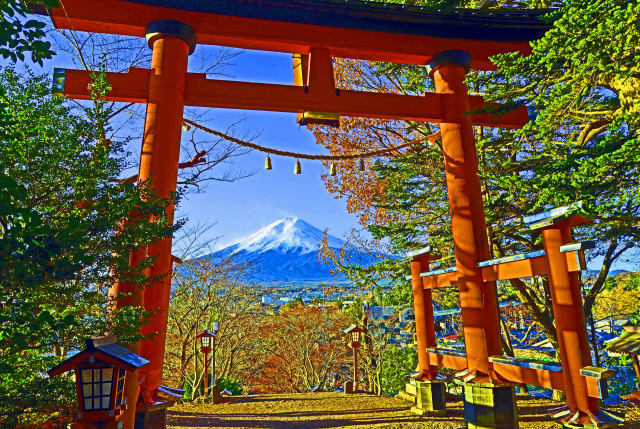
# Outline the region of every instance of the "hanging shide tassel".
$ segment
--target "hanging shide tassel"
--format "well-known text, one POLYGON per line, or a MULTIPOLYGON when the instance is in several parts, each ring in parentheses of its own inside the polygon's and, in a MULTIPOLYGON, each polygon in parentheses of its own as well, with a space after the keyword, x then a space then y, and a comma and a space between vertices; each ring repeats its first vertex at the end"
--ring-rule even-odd
POLYGON ((265 161, 265 170, 270 170, 272 169, 272 165, 271 160, 268 154, 265 161))
POLYGON ((331 163, 330 168, 330 174, 331 176, 335 176, 336 174, 336 167, 334 163, 331 163))
POLYGON ((365 165, 364 160, 363 158, 359 158, 359 171, 364 172, 365 170, 365 165))
POLYGON ((191 128, 191 126, 185 123, 183 123, 182 127, 185 132, 188 132, 191 128))
POLYGON ((300 160, 296 160, 296 162, 294 170, 294 174, 301 174, 301 165, 299 161, 300 160))

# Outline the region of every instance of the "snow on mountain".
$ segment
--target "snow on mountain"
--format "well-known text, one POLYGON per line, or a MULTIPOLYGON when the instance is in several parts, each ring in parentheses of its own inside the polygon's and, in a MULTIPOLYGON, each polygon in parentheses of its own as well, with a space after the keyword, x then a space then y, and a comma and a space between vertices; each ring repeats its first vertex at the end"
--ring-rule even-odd
MULTIPOLYGON (((298 218, 285 218, 277 221, 267 226, 243 239, 231 246, 234 252, 238 252, 243 251, 257 253, 263 253, 270 250, 276 250, 283 251, 298 250, 302 253, 317 252, 322 241, 323 237, 323 231, 298 218)), ((331 248, 339 248, 344 245, 343 241, 333 236, 328 235, 328 243, 331 248)))
MULTIPOLYGON (((343 282, 347 279, 339 273, 336 277, 331 273, 332 265, 321 262, 318 257, 318 252, 322 243, 324 232, 320 229, 298 218, 285 218, 277 221, 246 237, 231 245, 212 253, 209 257, 224 257, 233 256, 238 259, 252 264, 252 269, 247 280, 263 283, 276 283, 343 282)), ((333 249, 340 249, 345 246, 343 241, 333 236, 328 234, 328 245, 333 249)), ((352 260, 367 265, 373 261, 372 257, 362 253, 355 253, 352 260)))

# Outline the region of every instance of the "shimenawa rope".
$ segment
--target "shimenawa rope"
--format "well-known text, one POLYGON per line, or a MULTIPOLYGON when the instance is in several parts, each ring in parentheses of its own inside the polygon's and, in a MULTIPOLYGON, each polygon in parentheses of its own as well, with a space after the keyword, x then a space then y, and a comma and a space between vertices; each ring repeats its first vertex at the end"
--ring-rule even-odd
POLYGON ((427 140, 434 142, 440 136, 440 132, 399 145, 388 148, 354 154, 344 155, 313 155, 286 151, 265 147, 235 138, 219 131, 214 130, 187 119, 183 118, 183 123, 187 124, 203 131, 217 136, 236 144, 254 149, 266 153, 282 156, 302 159, 319 160, 343 160, 363 158, 367 158, 381 155, 409 147, 427 140))

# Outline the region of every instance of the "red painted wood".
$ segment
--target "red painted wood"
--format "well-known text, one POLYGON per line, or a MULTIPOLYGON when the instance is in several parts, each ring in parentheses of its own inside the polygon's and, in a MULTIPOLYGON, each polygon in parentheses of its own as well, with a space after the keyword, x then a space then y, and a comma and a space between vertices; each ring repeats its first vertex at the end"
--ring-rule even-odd
POLYGON ((502 379, 518 383, 524 383, 551 389, 564 390, 564 378, 562 372, 552 371, 541 369, 522 367, 495 362, 492 364, 495 372, 502 379))
MULTIPOLYGON (((189 52, 189 46, 179 38, 167 37, 158 39, 153 43, 152 70, 148 87, 148 100, 143 141, 141 152, 138 181, 150 180, 152 186, 160 197, 167 198, 176 191, 183 109, 183 96, 189 52)), ((145 375, 143 389, 152 392, 162 384, 162 373, 172 268, 171 249, 171 236, 148 246, 148 257, 157 258, 150 270, 151 276, 163 276, 160 281, 155 281, 153 285, 144 291, 144 308, 158 312, 151 322, 143 326, 142 334, 156 334, 153 340, 146 340, 141 344, 140 355, 151 362, 141 370, 145 375)), ((166 213, 172 223, 174 206, 170 204, 166 213)))
POLYGON ((418 356, 418 374, 415 379, 434 379, 438 371, 437 366, 430 365, 430 360, 427 348, 436 346, 435 326, 434 322, 433 309, 432 293, 430 289, 424 289, 420 275, 420 273, 429 271, 429 255, 422 255, 411 262, 412 284, 413 297, 414 301, 415 326, 418 356))
POLYGON ((102 0, 89 2, 85 0, 64 0, 64 8, 51 9, 52 19, 57 28, 96 33, 105 33, 144 37, 146 25, 153 21, 163 19, 177 20, 190 25, 197 31, 199 44, 227 46, 259 50, 308 54, 312 47, 328 49, 332 57, 336 57, 424 65, 438 52, 459 49, 472 53, 472 68, 480 70, 491 70, 496 69, 488 58, 499 53, 518 51, 525 55, 532 52, 528 42, 494 42, 419 36, 375 31, 335 28, 328 25, 312 25, 220 15, 149 6, 120 0, 102 0))
POLYGON ((478 175, 477 158, 471 119, 461 113, 468 111, 470 106, 464 81, 465 77, 465 68, 459 65, 444 64, 432 71, 436 92, 455 95, 445 106, 450 117, 455 118, 455 122, 442 123, 441 132, 447 185, 457 270, 461 312, 463 321, 468 370, 482 377, 489 374, 491 370, 488 356, 502 354, 496 286, 494 282, 483 282, 480 268, 477 267, 477 262, 490 259, 483 204, 478 175))
POLYGON ((467 368, 467 359, 463 357, 447 355, 433 353, 429 353, 430 364, 434 366, 452 369, 455 370, 463 370, 467 368))
MULTIPOLYGON (((440 123, 447 120, 445 107, 453 102, 454 95, 426 93, 422 96, 415 96, 342 90, 338 96, 331 87, 315 90, 310 86, 308 92, 301 86, 243 82, 206 79, 205 75, 188 73, 185 85, 184 104, 189 106, 288 112, 300 113, 306 111, 336 112, 343 116, 348 116, 411 120, 436 123, 440 123)), ((112 91, 105 99, 114 101, 146 103, 149 70, 134 69, 128 73, 107 73, 106 77, 112 86, 112 91)), ((521 108, 498 117, 488 114, 469 115, 475 125, 509 128, 520 128, 526 124, 528 120, 526 108, 521 108)), ((89 71, 67 70, 64 94, 71 98, 90 99, 89 85, 91 80, 89 71)), ((481 96, 469 96, 469 110, 474 110, 484 105, 496 107, 496 103, 486 103, 481 96)))
POLYGON ((425 277, 422 278, 423 286, 426 289, 433 289, 447 287, 453 287, 457 286, 458 282, 458 274, 454 271, 455 272, 444 273, 442 274, 425 277))
POLYGON ((560 352, 560 359, 563 369, 564 383, 568 406, 573 411, 579 410, 585 414, 597 412, 599 407, 598 400, 594 398, 589 398, 585 377, 580 374, 580 369, 592 365, 591 356, 587 335, 580 286, 579 272, 569 272, 566 256, 560 252, 560 246, 572 242, 572 235, 568 221, 563 221, 546 228, 542 229, 542 239, 549 266, 549 280, 553 310, 560 352))

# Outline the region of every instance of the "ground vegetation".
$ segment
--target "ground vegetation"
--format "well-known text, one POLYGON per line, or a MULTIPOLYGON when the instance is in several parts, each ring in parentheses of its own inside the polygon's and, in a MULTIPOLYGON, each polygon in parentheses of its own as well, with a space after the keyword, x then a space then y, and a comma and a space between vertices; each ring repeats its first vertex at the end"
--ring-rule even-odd
POLYGON ((2 114, 0 129, 0 172, 2 179, 0 224, 0 424, 15 427, 29 426, 50 418, 52 414, 68 412, 75 389, 68 378, 48 379, 42 373, 57 363, 71 350, 84 348, 84 338, 111 333, 117 335, 124 344, 140 339, 138 329, 150 314, 140 308, 113 309, 106 290, 117 279, 127 280, 144 288, 151 279, 143 272, 153 261, 147 260, 130 270, 128 266, 130 249, 172 234, 174 227, 167 224, 163 208, 174 201, 158 199, 143 182, 140 186, 109 181, 122 170, 122 146, 105 138, 109 112, 100 100, 109 86, 97 73, 94 83, 94 103, 84 111, 84 116, 75 116, 65 99, 51 95, 47 78, 33 75, 19 76, 9 68, 0 73, 0 99, 2 114), (132 213, 138 214, 130 223, 121 223, 132 213))

